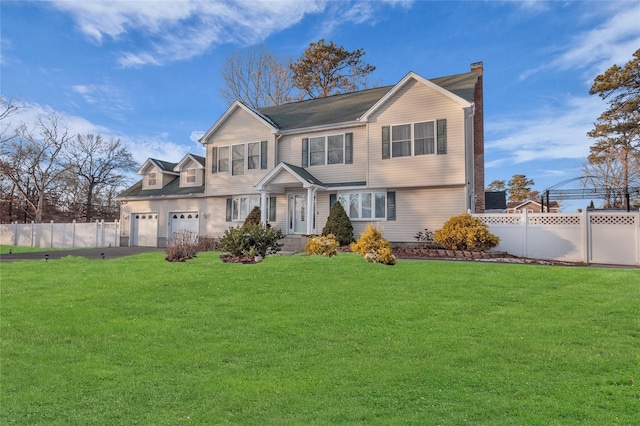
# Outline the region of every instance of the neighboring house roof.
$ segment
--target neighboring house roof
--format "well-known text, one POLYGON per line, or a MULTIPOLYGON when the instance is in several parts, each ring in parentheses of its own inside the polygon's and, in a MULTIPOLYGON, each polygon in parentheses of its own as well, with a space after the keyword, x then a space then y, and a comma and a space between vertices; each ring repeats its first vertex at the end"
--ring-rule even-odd
POLYGON ((172 174, 177 174, 173 171, 177 164, 178 163, 173 163, 160 160, 152 158, 148 158, 142 165, 136 173, 141 174, 144 169, 150 164, 152 164, 163 172, 171 173, 172 174))
MULTIPOLYGON (((541 207, 541 203, 531 200, 524 200, 526 201, 518 202, 508 202, 507 204, 507 208, 510 209, 518 209, 529 204, 534 204, 538 206, 539 207, 541 207)), ((559 208, 559 203, 556 201, 550 201, 549 206, 550 204, 550 208, 559 208)), ((547 206, 545 202, 545 207, 547 206)))
POLYGON ((193 187, 180 187, 180 179, 176 178, 162 188, 158 189, 150 189, 142 190, 142 180, 138 182, 117 196, 116 199, 128 198, 132 197, 171 196, 197 194, 203 194, 205 187, 204 185, 193 187))
POLYGON ((506 202, 506 191, 486 191, 485 194, 485 210, 505 210, 507 205, 506 202))

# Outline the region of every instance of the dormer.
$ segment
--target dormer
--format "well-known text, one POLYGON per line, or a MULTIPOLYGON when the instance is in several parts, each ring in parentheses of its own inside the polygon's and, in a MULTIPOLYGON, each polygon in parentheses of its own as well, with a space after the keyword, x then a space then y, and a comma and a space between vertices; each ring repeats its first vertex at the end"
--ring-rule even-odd
POLYGON ((180 175, 181 174, 172 170, 176 167, 176 163, 171 163, 155 159, 149 158, 140 168, 136 173, 143 177, 142 184, 142 190, 160 189, 180 175))
POLYGON ((180 177, 180 187, 194 187, 204 185, 205 158, 203 157, 192 154, 188 154, 174 167, 173 171, 179 173, 180 177))

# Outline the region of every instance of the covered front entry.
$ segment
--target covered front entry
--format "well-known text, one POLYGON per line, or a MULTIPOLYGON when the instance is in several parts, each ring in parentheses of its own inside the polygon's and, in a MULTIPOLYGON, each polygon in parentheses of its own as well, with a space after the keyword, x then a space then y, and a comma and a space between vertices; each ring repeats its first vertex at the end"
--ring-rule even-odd
POLYGON ((288 230, 287 234, 307 234, 307 194, 290 194, 288 198, 288 230))
MULTIPOLYGON (((254 187, 261 193, 262 205, 266 205, 270 194, 285 194, 288 202, 287 221, 284 231, 288 234, 294 234, 311 235, 315 233, 315 207, 316 191, 328 190, 325 185, 304 169, 287 163, 280 163, 254 187)), ((261 223, 267 224, 267 209, 262 209, 261 223)))

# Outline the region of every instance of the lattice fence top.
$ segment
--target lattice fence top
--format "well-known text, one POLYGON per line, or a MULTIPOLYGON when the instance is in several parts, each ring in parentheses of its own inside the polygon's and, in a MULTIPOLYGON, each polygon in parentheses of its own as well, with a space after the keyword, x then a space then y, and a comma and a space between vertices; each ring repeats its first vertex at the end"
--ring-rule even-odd
POLYGON ((481 219, 484 224, 489 225, 517 225, 521 224, 521 215, 508 214, 510 215, 483 216, 476 216, 481 219))
POLYGON ((547 214, 542 216, 529 216, 528 219, 530 225, 580 225, 581 221, 581 217, 578 215, 557 215, 555 214, 551 215, 547 214))
POLYGON ((590 215, 590 223, 598 225, 636 225, 636 215, 614 215, 610 214, 608 215, 590 215))

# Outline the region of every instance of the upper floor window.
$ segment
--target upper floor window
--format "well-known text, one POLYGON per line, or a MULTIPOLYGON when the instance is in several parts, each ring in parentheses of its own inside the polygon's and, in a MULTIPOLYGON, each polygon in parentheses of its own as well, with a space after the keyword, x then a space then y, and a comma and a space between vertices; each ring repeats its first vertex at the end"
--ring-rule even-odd
POLYGON ((228 146, 212 147, 212 173, 231 172, 231 175, 242 175, 248 170, 267 169, 267 141, 262 141, 243 144, 239 144, 228 146))
POLYGON ((447 140, 446 119, 439 120, 382 127, 382 158, 385 159, 407 156, 413 156, 433 154, 437 153, 439 155, 446 154, 447 150, 447 140))
POLYGON ((196 170, 195 168, 191 168, 186 170, 186 182, 189 183, 195 183, 196 181, 196 170))
POLYGON ((157 173, 155 172, 150 172, 148 175, 148 186, 156 186, 157 184, 157 173))
POLYGON ((302 139, 302 167, 327 165, 338 164, 351 164, 353 161, 353 133, 307 138, 302 139))

